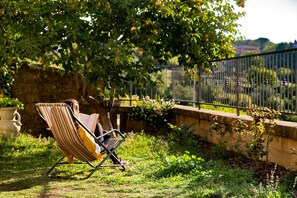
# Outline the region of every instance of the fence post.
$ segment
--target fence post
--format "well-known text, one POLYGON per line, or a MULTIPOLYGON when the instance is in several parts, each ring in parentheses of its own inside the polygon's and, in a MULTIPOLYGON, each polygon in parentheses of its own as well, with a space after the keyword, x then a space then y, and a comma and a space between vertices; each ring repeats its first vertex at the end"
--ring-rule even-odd
POLYGON ((239 85, 240 87, 240 82, 238 81, 240 81, 239 77, 240 65, 240 61, 241 60, 237 59, 236 70, 236 90, 237 104, 237 108, 236 106, 237 112, 237 116, 241 115, 240 114, 240 93, 239 89, 240 91, 239 85))
POLYGON ((196 81, 194 77, 193 84, 193 105, 192 103, 193 107, 195 107, 196 95, 196 88, 197 84, 196 86, 196 81))
POLYGON ((129 93, 130 97, 129 95, 130 99, 130 106, 132 106, 132 94, 133 84, 131 80, 130 81, 130 95, 129 93))
POLYGON ((197 68, 198 82, 197 91, 198 95, 197 100, 198 108, 200 111, 201 107, 200 103, 201 93, 201 71, 199 69, 199 65, 197 68))
MULTIPOLYGON (((295 62, 294 66, 295 72, 295 84, 297 80, 297 71, 296 73, 297 69, 297 52, 293 52, 295 53, 295 60, 294 58, 295 62)), ((292 113, 297 114, 297 97, 295 97, 295 103, 294 112, 292 113)), ((295 86, 295 95, 297 92, 297 86, 295 86)))

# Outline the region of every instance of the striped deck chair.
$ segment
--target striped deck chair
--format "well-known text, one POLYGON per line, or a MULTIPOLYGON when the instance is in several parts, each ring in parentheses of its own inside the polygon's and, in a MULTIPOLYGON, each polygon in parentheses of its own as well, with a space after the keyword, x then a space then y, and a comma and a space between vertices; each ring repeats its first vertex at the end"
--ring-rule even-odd
MULTIPOLYGON (((89 164, 92 168, 91 172, 87 176, 81 179, 86 179, 90 177, 93 173, 101 167, 114 166, 121 167, 122 170, 125 170, 125 166, 121 162, 113 153, 123 142, 126 138, 119 130, 115 129, 108 131, 103 135, 99 137, 97 137, 79 120, 75 117, 71 109, 67 104, 63 103, 37 103, 35 106, 37 111, 40 116, 48 125, 58 146, 62 151, 66 152, 71 155, 75 158, 82 162, 89 164), (100 146, 102 150, 106 155, 99 161, 98 165, 94 165, 90 163, 98 159, 86 148, 79 135, 76 124, 78 124, 83 127, 86 131, 94 137, 96 143, 100 146), (106 135, 114 132, 118 134, 118 138, 110 138, 104 142, 99 141, 99 139, 106 135), (102 164, 112 155, 118 160, 118 164, 112 164, 108 165, 102 164)), ((54 177, 51 174, 55 167, 61 164, 66 164, 65 160, 63 160, 66 156, 62 156, 47 172, 47 176, 54 177)))

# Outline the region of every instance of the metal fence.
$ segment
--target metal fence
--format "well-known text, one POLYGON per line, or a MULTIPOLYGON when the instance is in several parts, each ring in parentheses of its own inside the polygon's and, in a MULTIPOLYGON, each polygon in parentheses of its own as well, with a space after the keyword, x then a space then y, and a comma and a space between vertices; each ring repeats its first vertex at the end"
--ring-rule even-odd
POLYGON ((163 69, 161 72, 153 75, 162 82, 158 84, 156 83, 148 84, 144 89, 138 89, 130 84, 131 95, 137 95, 141 98, 148 96, 153 99, 174 100, 183 104, 206 104, 230 107, 238 109, 238 115, 240 109, 247 109, 256 108, 262 110, 266 108, 274 109, 284 113, 293 114, 297 114, 297 100, 296 96, 297 92, 297 49, 291 49, 289 50, 238 57, 234 58, 215 61, 210 62, 214 68, 211 73, 204 73, 201 75, 192 75, 184 71, 183 67, 172 66, 163 69))

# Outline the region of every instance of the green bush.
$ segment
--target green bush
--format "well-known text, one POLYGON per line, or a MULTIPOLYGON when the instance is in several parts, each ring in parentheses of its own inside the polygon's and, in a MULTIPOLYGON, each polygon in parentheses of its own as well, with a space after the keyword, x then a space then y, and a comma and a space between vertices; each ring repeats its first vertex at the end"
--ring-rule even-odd
POLYGON ((211 84, 206 84, 202 86, 201 87, 201 95, 202 99, 208 102, 209 103, 211 103, 215 101, 217 97, 223 94, 222 89, 220 86, 215 83, 209 83, 211 84))
POLYGON ((23 103, 19 100, 17 98, 3 97, 4 98, 0 98, 0 108, 7 107, 17 107, 19 109, 23 109, 24 107, 23 103))
POLYGON ((265 102, 265 106, 270 107, 268 108, 274 109, 279 111, 284 110, 285 104, 284 98, 283 100, 281 97, 275 96, 273 97, 268 98, 265 102))
POLYGON ((15 70, 16 70, 15 66, 1 65, 0 66, 0 85, 1 83, 0 90, 0 95, 3 94, 7 96, 11 96, 12 92, 12 85, 14 80, 15 70))
POLYGON ((193 96, 194 92, 193 86, 186 86, 179 84, 177 84, 174 88, 174 99, 189 100, 193 100, 193 96))
POLYGON ((146 96, 145 100, 139 101, 138 101, 136 106, 134 107, 129 115, 129 120, 145 121, 156 129, 161 129, 168 125, 166 124, 174 117, 173 110, 172 112, 175 103, 171 101, 152 100, 146 96))
POLYGON ((176 156, 172 155, 168 156, 164 159, 159 171, 155 174, 158 178, 165 177, 169 177, 179 175, 184 175, 191 174, 197 176, 195 177, 201 176, 205 176, 211 173, 211 170, 205 170, 204 166, 204 160, 203 158, 192 155, 187 151, 182 155, 180 156, 176 156))
POLYGON ((179 127, 175 125, 169 123, 170 133, 167 137, 168 140, 179 144, 184 146, 185 145, 192 145, 192 143, 197 142, 193 139, 195 139, 195 130, 191 128, 196 124, 194 123, 190 125, 185 124, 181 124, 179 127))

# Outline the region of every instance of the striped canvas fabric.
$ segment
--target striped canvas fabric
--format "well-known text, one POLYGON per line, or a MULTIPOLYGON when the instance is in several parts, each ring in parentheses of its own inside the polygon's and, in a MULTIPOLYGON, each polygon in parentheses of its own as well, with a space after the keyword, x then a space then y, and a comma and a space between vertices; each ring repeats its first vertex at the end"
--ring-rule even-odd
POLYGON ((79 160, 87 162, 96 160, 96 159, 91 152, 89 152, 80 138, 72 116, 73 116, 66 104, 62 103, 39 103, 35 105, 39 110, 45 119, 59 147, 64 151, 70 154, 79 160))

